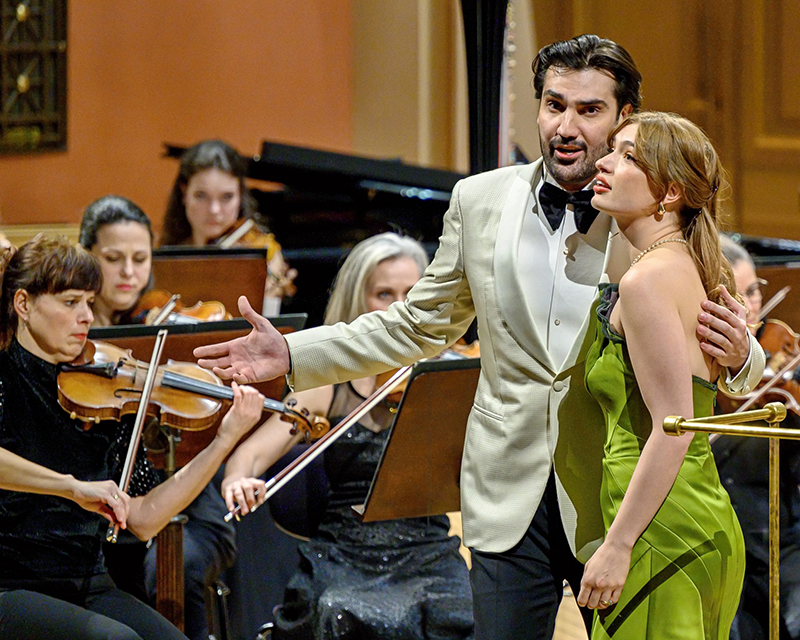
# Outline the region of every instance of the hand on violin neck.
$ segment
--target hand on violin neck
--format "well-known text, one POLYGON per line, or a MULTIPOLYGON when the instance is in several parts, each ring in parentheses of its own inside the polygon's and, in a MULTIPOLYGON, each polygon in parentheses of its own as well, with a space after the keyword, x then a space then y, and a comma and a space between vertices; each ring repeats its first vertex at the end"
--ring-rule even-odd
POLYGON ((254 310, 245 296, 241 296, 238 301, 239 310, 242 315, 254 327, 248 335, 225 342, 199 347, 194 350, 194 356, 198 358, 198 364, 202 367, 213 370, 215 374, 224 379, 232 379, 241 384, 246 384, 269 380, 289 372, 290 360, 288 347, 282 335, 263 317, 254 310))
POLYGON ((264 396, 254 388, 247 386, 240 386, 234 381, 231 386, 234 394, 233 404, 222 420, 216 437, 226 439, 226 445, 231 448, 260 420, 263 410, 264 396))
POLYGON ((130 505, 130 497, 120 489, 116 483, 112 480, 92 482, 74 480, 74 485, 70 487, 70 498, 85 510, 98 513, 108 520, 111 524, 118 525, 124 530, 127 526, 127 521, 130 505))

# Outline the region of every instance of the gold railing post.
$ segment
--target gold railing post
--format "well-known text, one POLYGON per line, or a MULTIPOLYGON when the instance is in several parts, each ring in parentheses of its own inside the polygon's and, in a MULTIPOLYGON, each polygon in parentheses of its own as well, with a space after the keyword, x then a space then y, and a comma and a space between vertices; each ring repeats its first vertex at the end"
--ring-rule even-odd
POLYGON ((755 437, 766 437, 770 438, 769 449, 769 543, 770 569, 769 586, 770 608, 769 616, 770 640, 779 640, 780 592, 779 582, 780 572, 780 518, 779 495, 780 484, 779 477, 779 439, 789 439, 800 440, 800 429, 783 429, 777 426, 786 416, 786 407, 781 403, 769 403, 762 409, 713 416, 691 420, 687 420, 677 416, 669 416, 663 420, 663 429, 667 434, 677 436, 687 432, 698 432, 755 437), (771 426, 740 426, 746 423, 760 422, 765 421, 771 426))
POLYGON ((779 456, 780 452, 780 440, 776 438, 770 438, 769 445, 769 553, 770 564, 769 585, 770 609, 770 640, 779 640, 780 608, 780 588, 779 583, 780 561, 780 517, 779 494, 780 478, 779 474, 780 466, 779 456))

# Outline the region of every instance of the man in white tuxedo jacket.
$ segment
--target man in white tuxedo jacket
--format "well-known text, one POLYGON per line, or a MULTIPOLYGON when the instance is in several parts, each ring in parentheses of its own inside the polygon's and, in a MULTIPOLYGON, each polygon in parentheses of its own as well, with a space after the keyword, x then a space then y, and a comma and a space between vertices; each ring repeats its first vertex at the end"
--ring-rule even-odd
MULTIPOLYGON (((246 339, 197 350, 197 356, 222 356, 215 360, 200 360, 204 366, 217 365, 220 373, 246 383, 288 372, 290 385, 299 390, 363 377, 430 357, 458 340, 477 316, 481 353, 481 374, 468 425, 460 478, 464 542, 473 551, 471 575, 477 638, 551 638, 564 579, 579 590, 582 565, 604 536, 599 497, 604 431, 602 413, 583 385, 587 333, 600 281, 617 280, 631 260, 631 250, 615 232, 610 218, 587 207, 596 161, 607 152, 607 137, 617 120, 640 106, 639 73, 624 48, 595 36, 582 36, 543 48, 534 63, 543 159, 526 166, 506 167, 464 179, 454 189, 436 256, 405 302, 393 304, 387 312, 363 315, 349 325, 324 326, 287 335, 284 341, 260 315, 245 313, 256 328, 246 339)), ((712 304, 701 316, 701 347, 740 373, 727 381, 730 390, 743 392, 760 380, 764 357, 759 347, 751 348, 742 305, 739 315, 712 304)))

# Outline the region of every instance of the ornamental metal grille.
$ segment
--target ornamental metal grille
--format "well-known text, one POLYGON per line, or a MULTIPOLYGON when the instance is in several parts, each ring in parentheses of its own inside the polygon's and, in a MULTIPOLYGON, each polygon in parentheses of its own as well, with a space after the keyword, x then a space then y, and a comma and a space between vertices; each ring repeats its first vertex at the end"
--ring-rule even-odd
POLYGON ((26 153, 34 151, 65 150, 67 125, 66 106, 66 22, 67 0, 30 0, 18 1, 0 0, 0 29, 3 33, 0 48, 0 153, 26 153))

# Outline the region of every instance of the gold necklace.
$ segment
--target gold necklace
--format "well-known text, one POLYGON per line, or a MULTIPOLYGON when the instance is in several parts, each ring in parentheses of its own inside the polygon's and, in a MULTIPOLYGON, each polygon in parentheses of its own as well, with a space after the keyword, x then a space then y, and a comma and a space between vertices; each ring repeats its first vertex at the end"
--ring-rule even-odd
POLYGON ((630 264, 631 267, 635 265, 644 255, 653 250, 659 246, 666 243, 672 242, 676 242, 680 243, 687 244, 686 240, 682 238, 666 238, 655 242, 638 254, 630 264))

